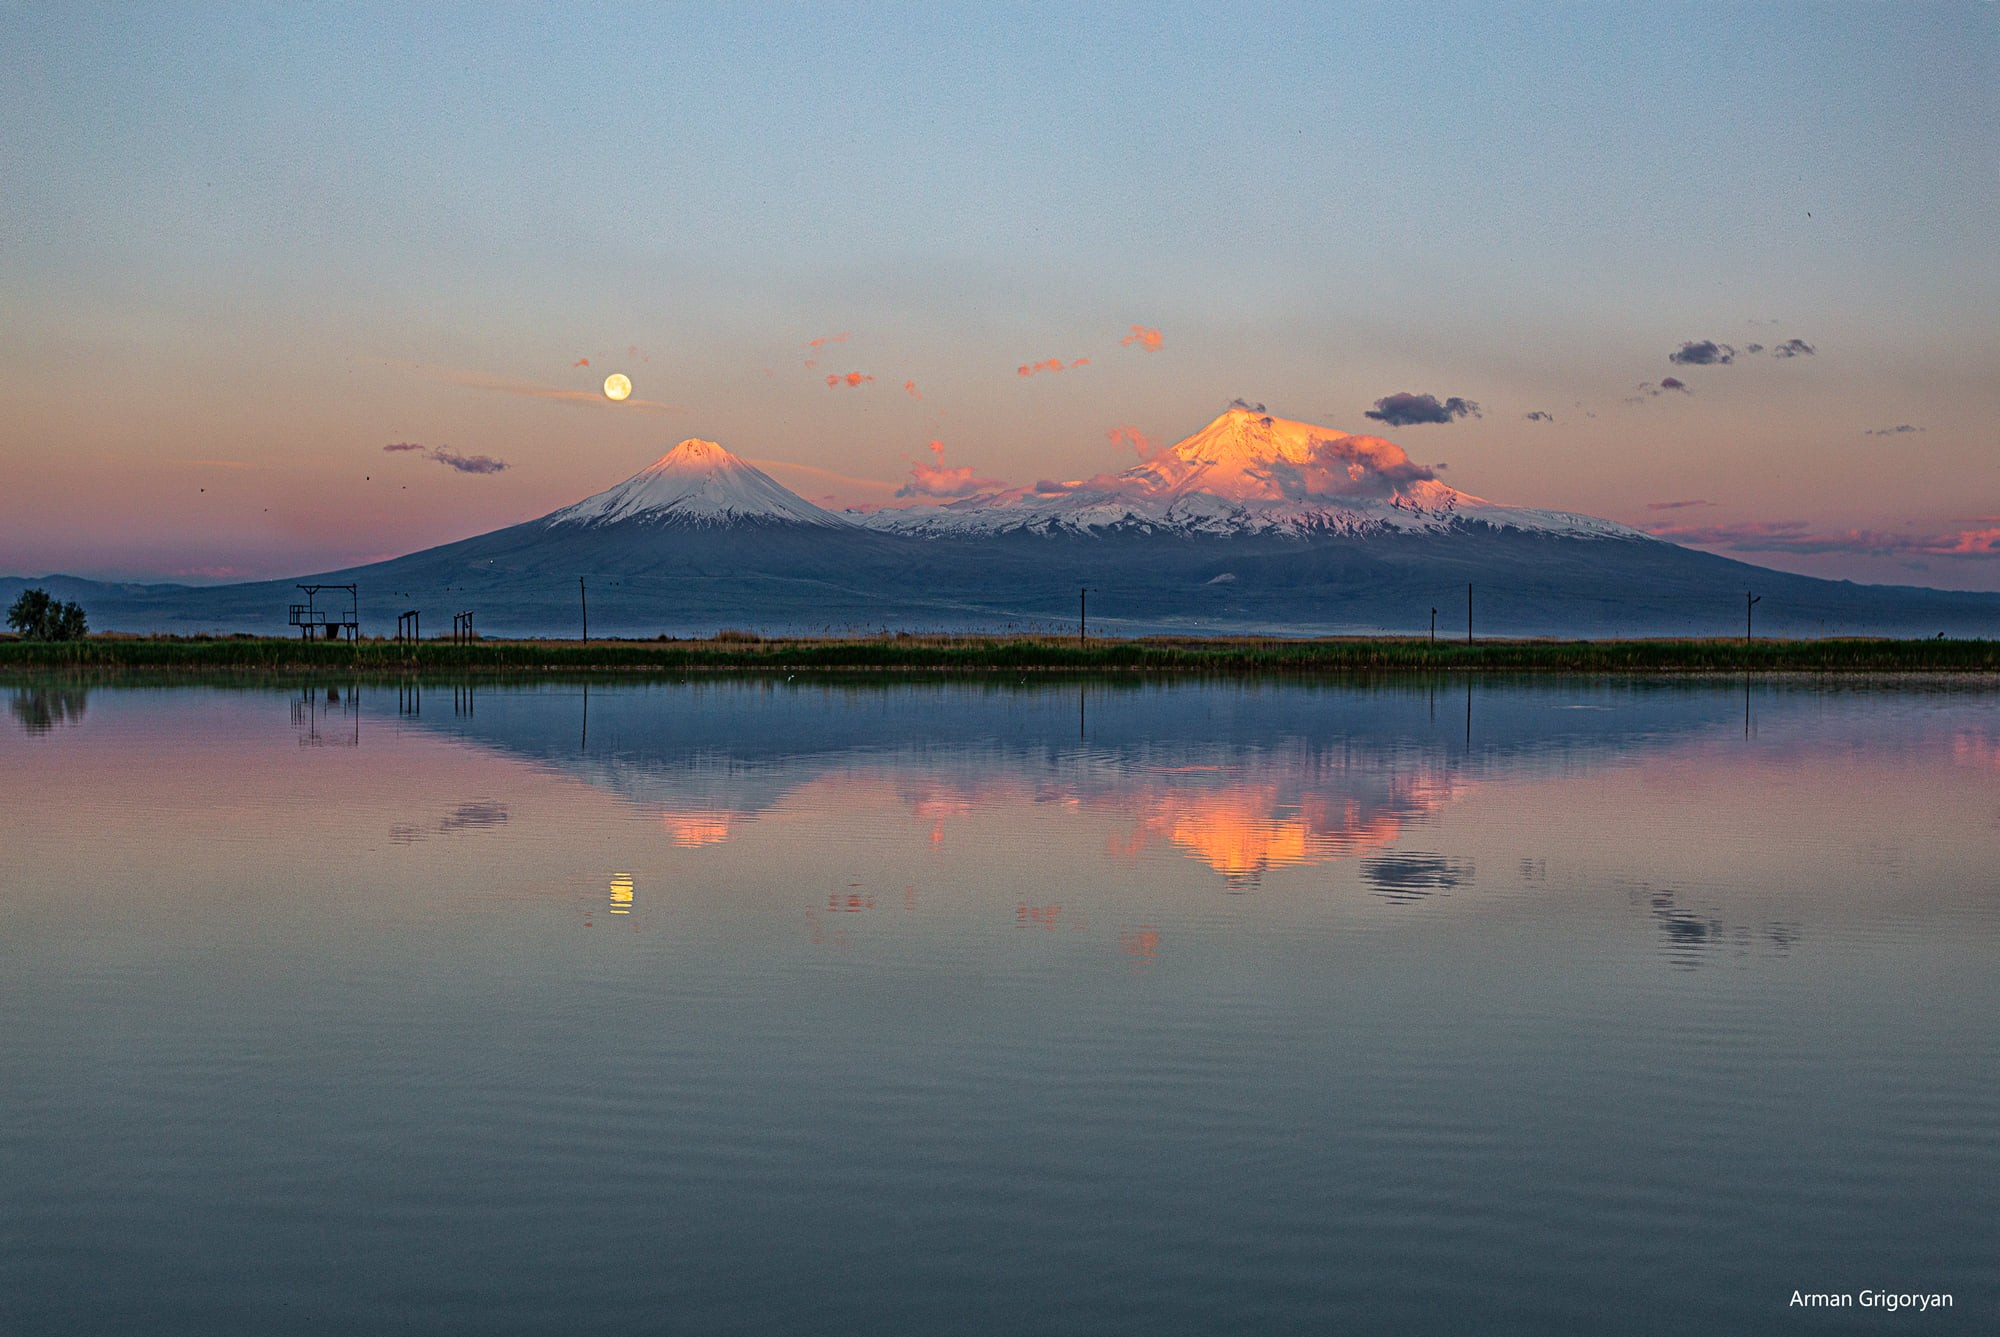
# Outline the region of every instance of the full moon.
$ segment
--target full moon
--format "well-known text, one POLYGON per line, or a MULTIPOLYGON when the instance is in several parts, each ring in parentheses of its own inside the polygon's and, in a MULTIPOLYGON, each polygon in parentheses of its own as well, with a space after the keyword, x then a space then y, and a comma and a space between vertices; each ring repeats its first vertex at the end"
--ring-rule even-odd
POLYGON ((606 396, 613 401, 622 401, 630 395, 632 388, 631 380, 623 373, 613 373, 606 378, 603 389, 606 396))

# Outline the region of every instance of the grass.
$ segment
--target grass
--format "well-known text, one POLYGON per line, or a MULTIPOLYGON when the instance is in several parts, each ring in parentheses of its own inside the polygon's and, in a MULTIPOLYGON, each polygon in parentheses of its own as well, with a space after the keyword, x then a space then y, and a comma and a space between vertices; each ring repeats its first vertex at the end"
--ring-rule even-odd
POLYGON ((787 638, 732 631, 709 640, 591 641, 516 640, 307 642, 280 638, 95 636, 73 642, 34 642, 0 637, 0 669, 275 673, 326 670, 390 675, 437 671, 493 673, 802 672, 1285 674, 1484 671, 1585 673, 1762 672, 2000 672, 2000 641, 1874 639, 1769 640, 1713 639, 1438 641, 1421 638, 1346 638, 1306 640, 1249 637, 1094 639, 896 634, 851 638, 787 638))

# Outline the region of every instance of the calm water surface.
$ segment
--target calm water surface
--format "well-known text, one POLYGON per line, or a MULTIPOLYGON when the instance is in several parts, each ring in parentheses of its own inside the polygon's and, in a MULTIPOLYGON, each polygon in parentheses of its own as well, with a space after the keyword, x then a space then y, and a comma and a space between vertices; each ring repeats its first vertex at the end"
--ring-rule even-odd
POLYGON ((11 1333, 1281 1332, 1524 1333, 1995 1331, 2000 1299, 2000 693, 1990 684, 1918 682, 1879 688, 1744 681, 838 688, 791 683, 101 689, 0 687, 0 1331, 11 1333), (1791 1293, 1951 1293, 1953 1309, 1925 1314, 1791 1309, 1791 1293))

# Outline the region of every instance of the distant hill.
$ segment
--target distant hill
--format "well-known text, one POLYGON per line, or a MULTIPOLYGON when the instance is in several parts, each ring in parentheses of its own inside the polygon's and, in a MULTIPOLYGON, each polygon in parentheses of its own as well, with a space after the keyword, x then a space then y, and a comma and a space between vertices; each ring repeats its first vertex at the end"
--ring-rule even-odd
MULTIPOLYGON (((1119 474, 989 493, 943 504, 857 514, 818 508, 713 442, 687 440, 628 481, 538 519, 380 563, 299 577, 299 581, 358 584, 363 635, 393 633, 397 612, 419 608, 431 636, 469 609, 482 634, 576 636, 581 628, 577 581, 586 582, 592 635, 709 634, 726 626, 782 633, 890 629, 992 630, 1074 627, 1083 586, 1093 627, 1106 632, 1410 633, 1427 631, 1435 607, 1440 635, 1463 635, 1469 583, 1475 632, 1486 635, 1740 635, 1746 591, 1757 593, 1756 630, 1772 635, 2000 636, 2000 594, 1859 585, 1787 574, 1688 549, 1596 517, 1500 505, 1448 487, 1392 443, 1236 408, 1185 441, 1119 474)), ((84 605, 96 630, 284 633, 293 580, 211 587, 111 584, 54 576, 0 579, 0 598, 33 584, 84 605)))

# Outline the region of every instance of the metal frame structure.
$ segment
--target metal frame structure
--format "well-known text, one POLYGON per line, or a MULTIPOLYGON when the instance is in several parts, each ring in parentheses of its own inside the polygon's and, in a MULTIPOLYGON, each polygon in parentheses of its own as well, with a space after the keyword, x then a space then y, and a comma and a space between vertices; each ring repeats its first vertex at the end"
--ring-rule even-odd
POLYGON ((328 640, 340 639, 344 631, 350 641, 358 639, 358 594, 356 584, 332 585, 313 585, 299 584, 298 588, 306 593, 306 602, 289 606, 289 624, 301 629, 302 639, 313 639, 316 635, 328 640), (350 597, 346 610, 316 608, 316 597, 325 590, 345 590, 350 597))

